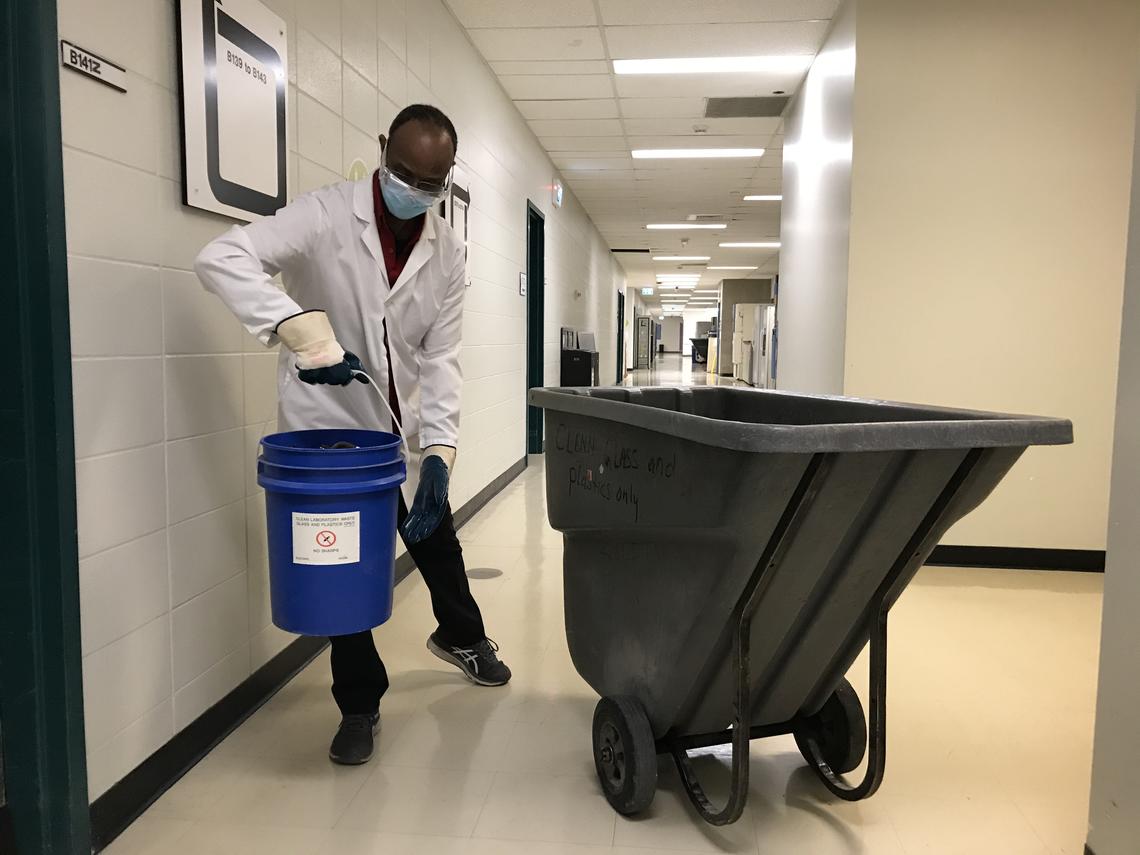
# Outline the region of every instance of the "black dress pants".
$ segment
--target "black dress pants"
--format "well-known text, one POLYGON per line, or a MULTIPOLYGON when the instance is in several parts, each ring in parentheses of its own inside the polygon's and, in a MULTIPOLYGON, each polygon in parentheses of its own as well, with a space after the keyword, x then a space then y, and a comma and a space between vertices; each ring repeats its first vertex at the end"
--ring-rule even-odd
MULTIPOLYGON (((460 543, 457 537, 450 504, 438 529, 424 541, 407 547, 429 590, 434 613, 438 625, 437 636, 443 644, 469 646, 485 639, 485 632, 480 611, 470 591, 460 543)), ((381 698, 389 686, 388 677, 370 631, 331 638, 332 693, 343 715, 376 713, 381 698)), ((397 524, 402 525, 408 514, 406 503, 400 497, 397 524)))

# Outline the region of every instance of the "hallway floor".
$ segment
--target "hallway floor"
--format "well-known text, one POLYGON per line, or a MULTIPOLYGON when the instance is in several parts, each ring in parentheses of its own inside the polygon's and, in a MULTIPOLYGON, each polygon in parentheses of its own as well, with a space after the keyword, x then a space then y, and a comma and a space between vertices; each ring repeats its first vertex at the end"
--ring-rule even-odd
MULTIPOLYGON (((375 633, 392 677, 377 755, 363 768, 334 767, 327 759, 327 745, 339 719, 331 698, 327 651, 197 766, 106 851, 116 855, 151 853, 263 855, 630 855, 658 852, 808 855, 1079 855, 1085 835, 1101 587, 1100 575, 926 568, 892 612, 887 780, 876 797, 858 805, 834 801, 806 770, 790 736, 753 743, 751 798, 740 822, 719 830, 701 822, 690 809, 671 765, 662 759, 660 789, 649 814, 633 820, 615 816, 598 790, 590 753, 590 723, 596 697, 577 675, 567 653, 562 610, 561 539, 547 526, 543 468, 538 461, 461 531, 474 591, 516 677, 507 688, 474 688, 424 650, 432 622, 427 591, 417 574, 398 586, 395 617, 375 633)), ((704 774, 723 770, 724 756, 704 758, 704 774)), ((863 694, 866 662, 858 662, 851 679, 863 694)))
POLYGON ((623 386, 696 386, 713 385, 746 387, 747 384, 729 377, 713 375, 707 373, 705 364, 694 365, 689 354, 660 354, 653 368, 636 370, 628 372, 623 386))

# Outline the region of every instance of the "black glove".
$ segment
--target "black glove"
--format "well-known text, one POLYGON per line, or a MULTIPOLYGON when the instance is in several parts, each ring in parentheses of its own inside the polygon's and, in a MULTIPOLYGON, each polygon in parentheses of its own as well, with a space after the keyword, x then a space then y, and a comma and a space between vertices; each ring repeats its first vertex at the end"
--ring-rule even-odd
POLYGON ((444 460, 436 455, 425 456, 421 464, 420 481, 411 510, 402 527, 401 531, 407 544, 412 545, 427 539, 437 530, 446 512, 449 483, 449 470, 444 460))
POLYGON ((323 384, 345 386, 349 385, 354 379, 368 385, 368 380, 359 374, 363 369, 362 364, 358 357, 351 353, 346 351, 342 362, 328 367, 299 370, 298 376, 301 381, 311 385, 323 384))

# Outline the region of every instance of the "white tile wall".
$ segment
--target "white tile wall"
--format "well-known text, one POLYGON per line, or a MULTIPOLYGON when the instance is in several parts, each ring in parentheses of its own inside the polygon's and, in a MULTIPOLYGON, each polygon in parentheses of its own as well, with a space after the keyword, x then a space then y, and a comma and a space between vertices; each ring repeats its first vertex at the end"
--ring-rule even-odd
POLYGON ((161 444, 115 454, 78 460, 76 468, 79 553, 84 557, 124 544, 162 529, 166 523, 166 484, 163 448, 161 444))
POLYGON ((169 477, 169 523, 174 524, 222 506, 230 504, 243 497, 245 489, 245 478, 242 468, 245 459, 244 428, 168 443, 166 448, 169 477))
MULTIPOLYGON (((60 34, 128 68, 128 93, 116 93, 72 73, 61 76, 77 441, 77 471, 90 792, 94 799, 289 643, 292 637, 271 625, 263 498, 255 481, 257 440, 275 427, 275 360, 196 281, 190 266, 200 246, 232 225, 230 220, 182 206, 174 3, 156 0, 59 0, 60 34)), ((379 158, 376 136, 410 100, 430 101, 448 112, 459 128, 459 156, 472 180, 471 250, 462 360, 466 376, 460 462, 451 491, 455 504, 462 504, 523 455, 524 442, 525 299, 517 294, 518 273, 525 268, 526 199, 547 214, 546 352, 556 355, 559 326, 595 329, 603 346, 612 340, 620 278, 604 243, 572 196, 554 210, 547 191, 556 170, 460 28, 438 0, 266 0, 288 24, 290 54, 288 135, 290 191, 294 195, 337 181, 357 156, 371 167, 379 158)), ((612 373, 614 354, 603 351, 603 373, 612 373)), ((547 378, 557 379, 557 361, 548 356, 547 378)))
POLYGON ((235 354, 210 356, 175 356, 166 358, 167 434, 169 439, 179 439, 236 428, 243 425, 243 356, 235 354))
POLYGON ((241 572, 246 566, 246 525, 245 502, 244 498, 232 504, 173 526, 169 529, 171 584, 170 603, 177 607, 241 572))
POLYGON ((161 530, 155 533, 79 561, 83 654, 91 653, 123 637, 167 612, 170 605, 170 575, 168 565, 167 531, 161 530))
POLYGON ((80 457, 88 457, 161 442, 164 435, 162 397, 162 357, 131 357, 79 361, 74 365, 73 375, 76 454, 80 457))
POLYGON ((161 314, 162 292, 156 285, 159 272, 152 267, 71 256, 68 266, 70 289, 71 338, 73 356, 78 357, 160 355, 163 348, 161 325, 155 325, 152 320, 161 314))
POLYGON ((174 609, 172 613, 173 664, 173 684, 176 692, 248 643, 247 581, 244 571, 174 609))

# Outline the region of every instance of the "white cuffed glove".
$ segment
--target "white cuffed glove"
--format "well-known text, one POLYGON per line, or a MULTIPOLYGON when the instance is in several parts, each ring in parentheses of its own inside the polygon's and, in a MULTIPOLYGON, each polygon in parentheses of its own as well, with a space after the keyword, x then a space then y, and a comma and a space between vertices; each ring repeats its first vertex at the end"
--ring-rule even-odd
POLYGON ((322 310, 311 310, 285 319, 276 326, 275 333, 284 345, 297 356, 298 377, 301 381, 311 384, 347 385, 355 379, 368 383, 358 372, 363 370, 359 358, 343 349, 337 340, 326 312, 322 310))

